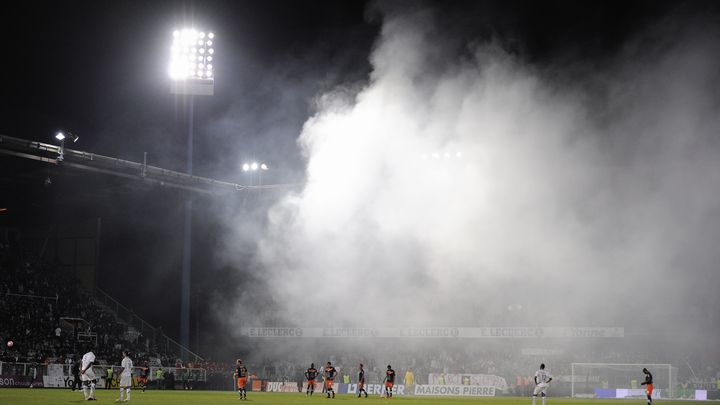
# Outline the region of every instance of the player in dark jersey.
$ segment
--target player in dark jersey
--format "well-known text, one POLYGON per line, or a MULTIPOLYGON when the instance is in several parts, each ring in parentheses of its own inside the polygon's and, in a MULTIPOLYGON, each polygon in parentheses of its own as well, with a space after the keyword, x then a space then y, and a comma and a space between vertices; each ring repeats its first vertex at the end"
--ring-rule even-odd
POLYGON ((645 385, 646 387, 647 401, 648 405, 652 405, 653 382, 653 378, 651 373, 650 372, 647 368, 643 368, 643 370, 642 370, 645 375, 645 381, 640 385, 645 385))
POLYGON ((385 389, 386 397, 388 398, 392 398, 392 389, 393 387, 396 374, 394 370, 392 369, 391 365, 388 365, 387 368, 386 375, 384 379, 385 385, 385 389))
POLYGON ((236 359, 236 369, 234 375, 236 379, 237 386, 237 390, 239 395, 239 399, 247 399, 245 387, 247 383, 248 371, 241 359, 236 359))
POLYGON ((316 383, 316 379, 318 374, 318 370, 314 367, 314 363, 311 363, 311 367, 307 369, 305 373, 305 377, 307 380, 307 387, 306 396, 308 395, 312 396, 314 392, 316 383))
POLYGON ((325 385, 327 393, 327 398, 335 398, 335 394, 333 386, 334 384, 334 378, 337 373, 336 369, 330 364, 332 363, 328 361, 326 366, 323 371, 323 374, 325 378, 325 385))
POLYGON ((363 367, 363 364, 360 364, 359 367, 357 391, 358 393, 357 397, 361 397, 361 393, 365 392, 364 393, 366 399, 368 396, 368 394, 364 387, 365 387, 365 371, 363 367))
POLYGON ((138 382, 142 389, 141 393, 142 392, 144 393, 148 385, 148 382, 150 370, 148 366, 144 364, 141 368, 141 373, 139 377, 138 378, 138 382))

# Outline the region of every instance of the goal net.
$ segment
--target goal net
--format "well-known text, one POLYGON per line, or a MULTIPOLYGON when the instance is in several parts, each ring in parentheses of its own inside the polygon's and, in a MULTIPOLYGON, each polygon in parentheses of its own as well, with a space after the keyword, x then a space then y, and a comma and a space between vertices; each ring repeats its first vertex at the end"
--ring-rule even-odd
POLYGON ((653 398, 673 398, 673 390, 676 383, 677 370, 673 368, 671 364, 623 364, 601 363, 571 363, 571 397, 616 398, 646 398, 645 387, 641 385, 644 380, 643 368, 647 368, 653 375, 653 398))

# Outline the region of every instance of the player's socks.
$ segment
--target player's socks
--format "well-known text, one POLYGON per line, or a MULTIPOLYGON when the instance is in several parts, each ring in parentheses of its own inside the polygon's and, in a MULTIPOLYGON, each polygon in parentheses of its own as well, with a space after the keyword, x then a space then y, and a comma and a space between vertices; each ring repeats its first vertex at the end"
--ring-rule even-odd
POLYGON ((129 401, 130 400, 130 396, 131 390, 129 386, 127 389, 126 387, 126 401, 129 401))
POLYGON ((545 405, 546 401, 546 397, 544 395, 542 398, 542 405, 545 405))
POLYGON ((537 396, 535 395, 533 395, 532 400, 532 405, 536 405, 536 400, 537 396))
POLYGON ((124 388, 119 388, 119 399, 117 400, 121 401, 123 400, 123 396, 124 388))
POLYGON ((94 399, 95 397, 95 384, 93 381, 90 386, 90 398, 94 399))
POLYGON ((89 395, 88 397, 88 389, 87 385, 83 384, 83 391, 85 399, 88 399, 89 395))

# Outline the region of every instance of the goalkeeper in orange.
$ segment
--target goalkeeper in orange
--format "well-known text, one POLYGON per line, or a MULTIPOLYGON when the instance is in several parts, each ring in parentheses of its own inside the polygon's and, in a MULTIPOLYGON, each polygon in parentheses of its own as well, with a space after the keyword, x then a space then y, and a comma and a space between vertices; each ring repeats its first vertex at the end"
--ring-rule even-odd
POLYGON ((647 368, 643 368, 643 370, 642 370, 645 375, 645 381, 640 384, 646 386, 647 401, 648 405, 652 405, 653 382, 653 377, 649 370, 647 368))

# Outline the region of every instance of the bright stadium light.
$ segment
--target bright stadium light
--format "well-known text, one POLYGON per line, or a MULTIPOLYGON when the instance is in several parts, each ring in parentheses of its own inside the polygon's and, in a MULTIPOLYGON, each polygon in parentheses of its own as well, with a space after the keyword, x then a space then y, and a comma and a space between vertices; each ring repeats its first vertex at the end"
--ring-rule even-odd
POLYGON ((270 169, 267 163, 255 161, 248 162, 244 162, 241 167, 243 172, 245 173, 246 179, 252 185, 262 185, 262 178, 263 172, 269 171, 270 169))
MULTIPOLYGON (((172 42, 169 46, 170 56, 168 71, 170 82, 170 93, 183 96, 187 110, 187 150, 186 173, 191 176, 193 172, 193 144, 194 100, 195 96, 212 96, 214 92, 214 72, 207 67, 210 61, 207 56, 215 51, 209 47, 205 32, 191 28, 172 31, 172 42)), ((192 200, 188 198, 185 202, 182 272, 181 299, 180 343, 185 347, 189 347, 190 315, 190 300, 192 264, 192 200)), ((210 38, 214 38, 214 34, 206 34, 210 38)))
POLYGON ((176 94, 201 95, 212 95, 214 90, 214 72, 210 72, 208 65, 211 60, 210 55, 215 53, 212 47, 213 41, 205 40, 206 36, 214 39, 214 33, 206 34, 193 28, 172 31, 172 43, 170 49, 170 61, 168 69, 168 73, 171 80, 171 93, 176 94))
POLYGON ((67 131, 58 131, 54 138, 60 142, 60 146, 58 150, 58 156, 57 161, 64 161, 64 148, 65 140, 68 139, 72 140, 72 142, 78 142, 79 136, 67 131))

